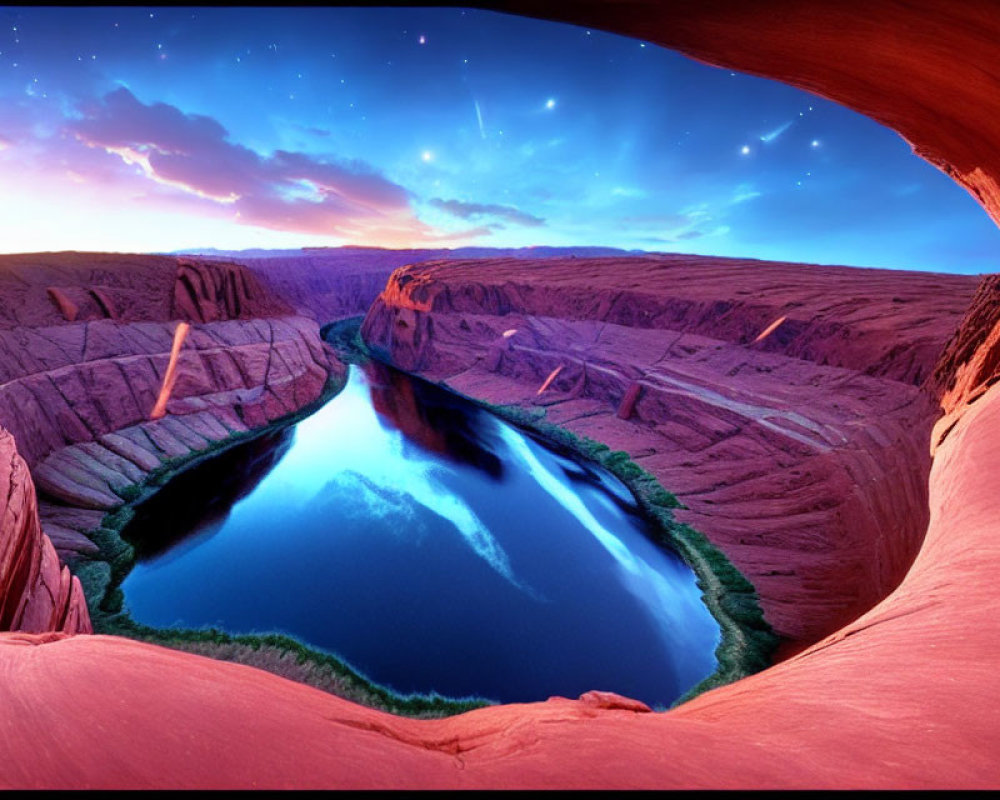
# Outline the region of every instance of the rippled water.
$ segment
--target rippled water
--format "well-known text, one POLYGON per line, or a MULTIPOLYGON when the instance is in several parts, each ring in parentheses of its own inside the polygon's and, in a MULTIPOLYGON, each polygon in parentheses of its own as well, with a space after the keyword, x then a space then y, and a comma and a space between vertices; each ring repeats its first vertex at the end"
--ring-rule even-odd
POLYGON ((562 457, 478 407, 435 386, 382 366, 352 367, 347 387, 317 412, 281 433, 234 449, 178 477, 142 507, 124 535, 136 544, 140 559, 123 584, 126 606, 136 620, 153 626, 218 627, 233 633, 280 631, 342 657, 369 678, 402 693, 435 691, 448 696, 482 696, 504 702, 539 700, 555 695, 574 697, 593 688, 612 691, 665 706, 714 670, 719 628, 702 603, 693 573, 678 557, 652 544, 629 491, 605 470, 562 457))

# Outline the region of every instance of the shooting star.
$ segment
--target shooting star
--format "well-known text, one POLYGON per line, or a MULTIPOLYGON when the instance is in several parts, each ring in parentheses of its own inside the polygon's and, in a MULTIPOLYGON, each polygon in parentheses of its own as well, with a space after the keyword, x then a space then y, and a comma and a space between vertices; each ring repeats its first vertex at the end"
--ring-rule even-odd
POLYGON ((762 142, 768 143, 779 137, 782 134, 793 124, 794 120, 787 122, 770 132, 759 137, 762 142))
POLYGON ((480 106, 478 100, 474 99, 474 105, 481 136, 484 141, 487 138, 484 126, 483 119, 480 106))

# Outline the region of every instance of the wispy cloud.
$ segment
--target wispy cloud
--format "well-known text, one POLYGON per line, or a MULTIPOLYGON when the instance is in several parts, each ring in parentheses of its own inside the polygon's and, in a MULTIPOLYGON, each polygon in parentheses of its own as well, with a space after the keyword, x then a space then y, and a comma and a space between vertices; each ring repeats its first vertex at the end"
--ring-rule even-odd
POLYGON ((616 197, 637 198, 643 198, 648 196, 648 192, 642 189, 637 187, 616 186, 611 189, 611 194, 616 197))
POLYGON ((646 234, 637 241, 656 244, 673 243, 700 238, 714 232, 707 229, 706 225, 711 222, 712 218, 705 209, 705 203, 683 209, 678 213, 649 214, 624 217, 619 221, 626 227, 642 229, 646 234))
POLYGON ((485 216, 489 216, 519 225, 535 227, 545 225, 545 220, 522 211, 514 207, 495 204, 489 204, 469 203, 456 200, 445 200, 438 198, 434 198, 428 201, 431 206, 463 219, 470 219, 485 216))
POLYGON ((741 183, 734 190, 731 200, 731 204, 737 204, 745 202, 760 196, 763 193, 755 189, 751 184, 745 183, 741 183))
POLYGON ((359 161, 332 161, 297 152, 279 150, 265 156, 231 140, 225 128, 212 117, 186 113, 168 103, 143 104, 125 87, 81 106, 82 118, 69 123, 68 130, 84 144, 119 156, 125 163, 138 166, 148 179, 230 208, 238 222, 279 230, 348 237, 419 238, 434 236, 435 232, 415 217, 410 206, 411 193, 359 161))

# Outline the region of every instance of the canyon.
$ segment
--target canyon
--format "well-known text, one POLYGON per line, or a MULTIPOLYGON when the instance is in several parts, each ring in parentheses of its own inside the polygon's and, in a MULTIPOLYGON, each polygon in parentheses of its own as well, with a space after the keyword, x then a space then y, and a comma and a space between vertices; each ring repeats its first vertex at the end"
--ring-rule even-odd
MULTIPOLYGON (((996 719, 998 521, 995 469, 1000 456, 1000 284, 996 276, 956 276, 671 255, 472 260, 383 263, 338 285, 337 268, 308 253, 270 273, 262 258, 63 253, 0 257, 0 634, 0 786, 24 788, 532 788, 994 788, 1000 732, 996 719), (147 476, 310 406, 346 370, 319 335, 319 324, 367 311, 363 334, 370 347, 387 360, 477 399, 518 408, 627 452, 685 504, 675 515, 706 534, 750 579, 782 644, 774 666, 662 713, 598 687, 576 699, 488 707, 435 721, 388 715, 263 671, 113 636, 93 634, 82 586, 68 570, 96 553, 87 535, 147 476), (189 323, 165 417, 150 419, 181 322, 189 323)), ((1000 18, 988 2, 848 2, 834 6, 788 0, 764 15, 737 2, 580 3, 570 13, 554 4, 480 3, 635 34, 715 63, 788 81, 850 105, 901 132, 920 154, 956 178, 997 218, 997 75, 983 66, 996 62, 1000 18)))
POLYGON ((526 409, 574 432, 625 450, 682 500, 676 516, 703 531, 754 582, 766 618, 782 638, 779 664, 662 713, 598 687, 579 698, 484 708, 437 721, 398 718, 252 668, 112 636, 92 634, 81 587, 58 560, 79 565, 96 547, 84 534, 129 496, 125 488, 169 463, 309 405, 344 368, 319 336, 317 321, 296 313, 294 292, 281 297, 247 266, 182 257, 57 254, 7 257, 4 272, 17 303, 5 304, 4 461, 8 501, 3 532, 5 633, 0 635, 4 716, 0 741, 11 765, 2 779, 8 786, 343 786, 385 787, 562 786, 989 786, 995 732, 988 716, 993 657, 990 566, 993 497, 988 467, 997 447, 989 433, 995 411, 997 286, 996 279, 679 256, 426 261, 397 269, 373 303, 361 331, 372 350, 400 366, 484 401, 526 409), (165 417, 150 421, 178 321, 190 323, 165 417), (94 285, 122 297, 116 319, 85 303, 94 285), (72 321, 49 289, 55 285, 79 310, 72 321), (942 403, 952 417, 936 430, 934 459, 929 444, 942 403))

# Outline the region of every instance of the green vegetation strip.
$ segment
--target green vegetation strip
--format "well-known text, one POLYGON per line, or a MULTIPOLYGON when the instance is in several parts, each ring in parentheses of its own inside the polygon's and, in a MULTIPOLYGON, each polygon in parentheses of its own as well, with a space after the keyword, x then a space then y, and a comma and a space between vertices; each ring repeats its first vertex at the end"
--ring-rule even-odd
MULTIPOLYGON (((139 624, 123 608, 124 595, 119 587, 135 563, 135 549, 120 536, 135 514, 133 507, 162 489, 172 478, 233 447, 280 430, 307 417, 343 389, 346 379, 332 375, 320 397, 312 404, 260 428, 234 434, 190 455, 168 459, 142 481, 121 489, 122 505, 105 516, 100 527, 88 534, 101 551, 98 559, 78 561, 70 566, 82 582, 95 632, 122 636, 260 668, 374 708, 401 715, 428 718, 448 716, 492 704, 484 698, 447 698, 434 694, 401 696, 367 678, 337 657, 311 648, 290 636, 275 634, 230 634, 214 629, 159 629, 139 624)), ((716 652, 718 669, 673 704, 678 705, 704 692, 767 668, 778 640, 763 617, 754 587, 703 534, 674 520, 671 510, 682 505, 624 451, 611 451, 608 446, 546 421, 545 410, 495 405, 454 392, 530 434, 554 450, 598 463, 621 480, 632 491, 645 515, 654 522, 659 544, 675 550, 696 573, 705 604, 721 626, 722 638, 716 652)), ((378 355, 369 350, 360 336, 361 316, 326 324, 320 332, 344 363, 363 364, 378 355)))
POLYGON ((718 664, 717 670, 674 702, 675 707, 706 691, 733 682, 769 667, 778 639, 764 618, 755 588, 724 554, 699 531, 674 519, 671 509, 683 507, 674 495, 663 488, 653 475, 635 463, 626 451, 612 451, 607 445, 586 437, 581 437, 555 424, 545 421, 545 409, 538 408, 529 410, 515 405, 496 405, 467 398, 535 437, 555 451, 596 462, 621 480, 632 492, 645 516, 653 522, 657 543, 676 551, 696 574, 703 600, 721 628, 721 640, 715 653, 718 664))
MULTIPOLYGON (((124 503, 103 517, 100 527, 87 533, 101 551, 94 560, 79 560, 69 565, 81 581, 95 633, 116 635, 260 668, 367 706, 395 714, 423 718, 439 718, 490 705, 494 702, 483 698, 447 698, 434 693, 401 695, 371 680, 339 658, 310 647, 289 636, 278 634, 230 634, 214 629, 160 629, 137 623, 124 608, 124 596, 120 586, 136 562, 135 548, 120 536, 135 515, 134 506, 151 497, 178 475, 234 447, 278 431, 310 415, 343 389, 347 378, 332 374, 318 400, 261 428, 235 433, 200 450, 164 461, 140 483, 129 485, 118 492, 124 503)), ((360 354, 345 347, 345 361, 356 364, 360 354)))
MULTIPOLYGON (((674 707, 706 691, 738 680, 769 667, 779 639, 764 618, 755 588, 724 554, 699 531, 674 519, 671 509, 683 507, 676 497, 665 489, 653 475, 635 463, 626 451, 612 451, 607 445, 586 437, 580 437, 568 430, 545 420, 546 410, 542 408, 527 409, 516 405, 495 405, 461 393, 443 384, 444 388, 489 411, 534 437, 553 450, 597 463, 621 480, 632 492, 645 516, 654 523, 657 543, 678 553, 694 572, 705 604, 721 627, 721 640, 715 653, 718 664, 717 670, 674 702, 674 707)), ((367 347, 360 335, 361 316, 326 325, 321 332, 330 344, 349 350, 354 363, 361 363, 372 358, 391 364, 388 353, 367 347)))
POLYGON ((100 632, 132 638, 221 660, 227 660, 262 669, 369 707, 399 715, 421 718, 441 718, 489 705, 489 701, 478 698, 456 699, 443 697, 435 693, 400 695, 372 681, 335 656, 318 651, 287 635, 275 634, 249 634, 233 635, 214 629, 158 629, 136 623, 126 613, 107 618, 100 632))

